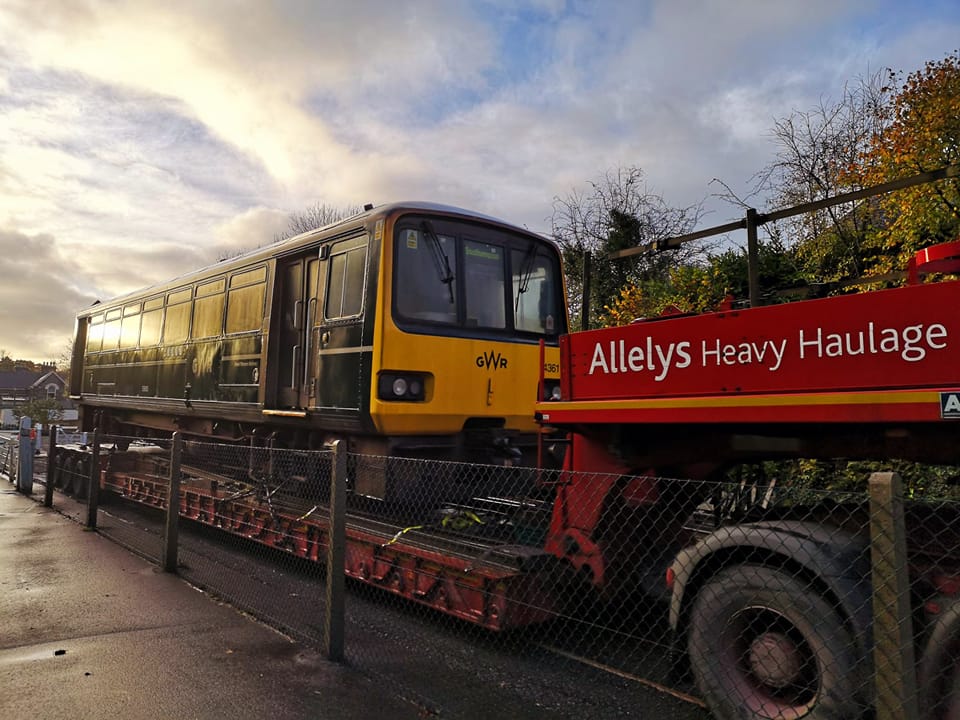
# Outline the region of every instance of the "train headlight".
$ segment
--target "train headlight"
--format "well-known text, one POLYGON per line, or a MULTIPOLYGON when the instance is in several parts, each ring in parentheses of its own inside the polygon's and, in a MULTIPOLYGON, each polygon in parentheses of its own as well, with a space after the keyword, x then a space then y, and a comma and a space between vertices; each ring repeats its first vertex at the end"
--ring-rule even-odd
POLYGON ((423 401, 425 397, 426 374, 422 373, 391 371, 383 371, 378 378, 378 389, 377 393, 378 399, 386 401, 423 401))

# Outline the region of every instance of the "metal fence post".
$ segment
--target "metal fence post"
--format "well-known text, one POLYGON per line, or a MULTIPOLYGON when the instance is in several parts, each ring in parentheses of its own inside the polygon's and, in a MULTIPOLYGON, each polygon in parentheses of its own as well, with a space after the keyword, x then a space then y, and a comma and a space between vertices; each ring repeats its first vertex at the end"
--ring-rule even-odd
POLYGON ((590 324, 591 286, 592 258, 591 253, 588 249, 583 255, 582 278, 581 313, 581 330, 588 330, 590 324))
POLYGON ((90 529, 97 529, 97 518, 99 502, 100 468, 100 450, 102 437, 99 427, 94 430, 94 436, 91 451, 91 459, 88 480, 87 505, 87 514, 86 527, 90 529))
POLYGON ((169 476, 168 497, 164 527, 161 555, 162 568, 165 572, 176 573, 178 564, 178 525, 180 501, 180 481, 182 446, 182 437, 180 432, 174 432, 171 450, 169 476))
POLYGON ((759 270, 758 214, 756 209, 747 207, 745 218, 745 226, 747 231, 748 251, 748 287, 750 307, 760 307, 759 270))
POLYGON ((45 488, 43 505, 46 507, 52 507, 57 447, 58 425, 52 423, 49 430, 49 440, 47 457, 46 483, 45 488))
POLYGON ((874 656, 877 704, 876 713, 877 720, 915 720, 918 716, 917 690, 907 557, 902 487, 902 480, 897 473, 880 472, 872 474, 869 481, 871 548, 873 595, 873 614, 874 656))
POLYGON ((19 461, 19 438, 11 438, 8 442, 7 464, 8 478, 9 482, 13 484, 15 489, 19 488, 17 477, 17 472, 19 461))
POLYGON ((31 435, 31 419, 27 417, 21 417, 19 425, 19 449, 16 490, 27 495, 32 494, 34 445, 31 435))
POLYGON ((332 442, 333 458, 333 469, 331 474, 330 497, 329 533, 326 558, 326 606, 324 622, 325 651, 329 660, 342 661, 344 656, 344 632, 345 550, 347 455, 346 446, 342 439, 332 442))

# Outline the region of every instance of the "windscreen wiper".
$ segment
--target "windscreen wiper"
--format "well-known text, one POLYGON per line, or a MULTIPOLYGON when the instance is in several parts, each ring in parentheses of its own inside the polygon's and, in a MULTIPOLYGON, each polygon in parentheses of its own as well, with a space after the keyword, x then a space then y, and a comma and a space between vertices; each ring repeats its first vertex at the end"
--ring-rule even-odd
POLYGON ((453 285, 454 277, 450 266, 449 259, 443 249, 439 238, 435 232, 431 223, 427 220, 423 220, 421 224, 422 231, 427 239, 432 252, 432 256, 438 273, 439 279, 448 286, 451 304, 455 302, 453 285))
POLYGON ((533 273, 537 252, 536 244, 531 243, 521 262, 520 272, 520 276, 517 295, 515 301, 515 313, 519 312, 520 296, 528 290, 530 281, 533 273))

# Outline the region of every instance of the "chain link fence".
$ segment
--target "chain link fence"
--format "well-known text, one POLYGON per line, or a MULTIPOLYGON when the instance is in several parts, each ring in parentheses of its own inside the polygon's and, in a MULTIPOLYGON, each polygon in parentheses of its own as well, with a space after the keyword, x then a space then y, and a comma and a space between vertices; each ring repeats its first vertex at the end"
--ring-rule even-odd
MULTIPOLYGON (((21 489, 18 479, 21 473, 21 439, 16 436, 0 439, 0 476, 4 477, 11 483, 16 485, 17 489, 21 489)), ((31 437, 29 444, 31 457, 27 467, 31 475, 30 482, 37 476, 45 476, 47 469, 47 456, 35 438, 31 437)))
POLYGON ((19 461, 19 439, 15 438, 6 438, 0 445, 0 473, 7 478, 10 483, 15 481, 17 469, 19 461))
POLYGON ((319 646, 420 703, 428 716, 471 717, 512 707, 516 717, 631 716, 649 713, 651 689, 671 700, 670 717, 743 718, 956 717, 960 642, 960 505, 948 496, 905 499, 898 475, 875 472, 858 492, 827 491, 763 481, 709 482, 646 476, 543 472, 530 468, 472 465, 361 455, 327 449, 308 450, 96 436, 92 445, 59 447, 49 475, 55 485, 86 504, 86 521, 102 533, 308 644, 319 646), (329 581, 346 578, 345 591, 329 581), (328 577, 327 566, 344 569, 328 577))

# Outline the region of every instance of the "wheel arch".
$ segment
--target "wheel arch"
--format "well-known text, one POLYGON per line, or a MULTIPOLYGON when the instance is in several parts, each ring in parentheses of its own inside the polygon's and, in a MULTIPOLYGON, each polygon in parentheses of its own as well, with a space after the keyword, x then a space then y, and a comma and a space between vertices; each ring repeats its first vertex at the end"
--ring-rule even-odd
POLYGON ((918 679, 921 717, 935 720, 949 716, 943 706, 944 700, 957 689, 950 685, 954 679, 949 670, 957 661, 960 656, 960 601, 955 601, 937 620, 920 656, 918 679))

